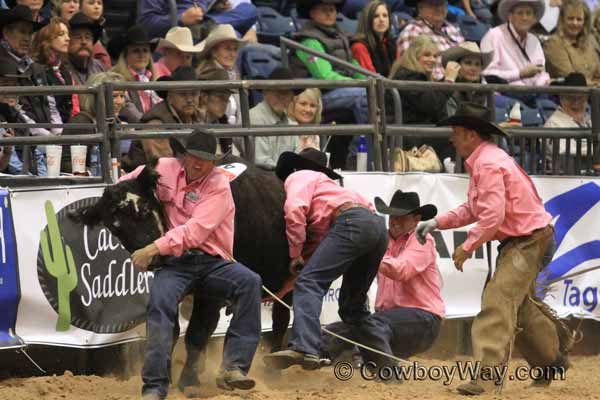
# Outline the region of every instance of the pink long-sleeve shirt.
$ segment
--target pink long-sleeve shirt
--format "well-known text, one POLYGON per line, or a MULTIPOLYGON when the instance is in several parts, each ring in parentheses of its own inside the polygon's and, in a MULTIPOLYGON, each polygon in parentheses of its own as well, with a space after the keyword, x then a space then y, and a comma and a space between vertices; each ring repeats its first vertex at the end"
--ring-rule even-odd
POLYGON ((439 229, 447 229, 460 227, 476 222, 475 226, 468 232, 467 239, 463 245, 463 249, 470 253, 489 240, 503 240, 509 237, 514 237, 530 235, 534 230, 547 226, 553 217, 545 210, 542 201, 532 181, 525 171, 503 150, 492 143, 485 141, 479 145, 476 149, 465 161, 465 167, 470 176, 467 202, 443 215, 436 217, 439 229))
POLYGON ((428 234, 425 245, 419 245, 414 232, 393 239, 390 235, 387 250, 380 264, 377 279, 377 292, 375 304, 376 311, 383 311, 394 308, 400 307, 419 308, 439 316, 441 318, 445 318, 445 307, 441 294, 441 277, 436 263, 437 254, 433 238, 428 234))
MULTIPOLYGON (((525 41, 521 43, 529 58, 529 61, 521 51, 508 30, 508 23, 504 24, 490 29, 482 39, 481 44, 481 52, 487 52, 494 51, 492 62, 487 67, 482 73, 482 75, 494 75, 506 80, 509 84, 514 85, 542 86, 546 85, 550 78, 549 74, 546 72, 539 73, 531 78, 520 79, 520 71, 527 66, 532 65, 545 65, 545 56, 539 40, 533 34, 528 33, 525 41)), ((520 40, 516 32, 515 37, 520 40)))
POLYGON ((285 181, 284 186, 286 194, 286 200, 284 206, 284 210, 286 225, 286 233, 289 245, 289 254, 292 259, 302 255, 306 261, 326 235, 332 222, 332 214, 335 209, 346 202, 359 203, 374 211, 372 204, 362 196, 348 189, 339 186, 336 182, 320 172, 308 170, 302 170, 290 174, 285 181))
MULTIPOLYGON (((227 260, 233 260, 233 235, 235 207, 230 187, 229 181, 225 175, 215 168, 207 176, 187 184, 183 162, 175 158, 160 158, 155 170, 161 175, 156 190, 159 199, 163 204, 164 212, 169 224, 169 230, 164 236, 154 241, 161 255, 168 255, 181 256, 185 250, 197 248, 208 254, 221 257, 227 260)), ((130 173, 121 177, 119 181, 136 178, 145 166, 140 166, 130 173)))

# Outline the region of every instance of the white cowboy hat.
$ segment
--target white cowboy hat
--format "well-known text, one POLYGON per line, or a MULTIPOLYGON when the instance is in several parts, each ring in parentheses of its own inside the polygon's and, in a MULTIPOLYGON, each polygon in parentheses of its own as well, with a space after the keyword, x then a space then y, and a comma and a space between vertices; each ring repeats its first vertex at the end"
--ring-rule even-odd
POLYGON ((545 10, 545 4, 544 0, 500 0, 498 7, 497 14, 501 21, 507 22, 508 16, 514 7, 518 5, 529 5, 533 7, 536 18, 539 21, 544 14, 545 10))
POLYGON ((169 48, 176 49, 183 52, 190 53, 199 53, 202 49, 201 44, 194 45, 193 42, 192 33, 190 29, 186 27, 173 27, 167 33, 165 37, 159 40, 156 51, 161 52, 162 49, 169 48))
POLYGON ((466 56, 470 56, 481 57, 482 69, 483 71, 491 62, 494 54, 493 50, 485 53, 481 51, 478 45, 474 42, 464 42, 459 45, 450 48, 441 53, 442 64, 444 69, 449 61, 454 61, 458 62, 462 58, 466 56))
POLYGON ((239 39, 232 25, 228 24, 219 24, 210 32, 206 39, 198 44, 200 51, 199 58, 203 58, 207 56, 210 52, 212 48, 221 43, 227 41, 234 41, 238 43, 238 47, 245 45, 247 41, 244 39, 239 39))

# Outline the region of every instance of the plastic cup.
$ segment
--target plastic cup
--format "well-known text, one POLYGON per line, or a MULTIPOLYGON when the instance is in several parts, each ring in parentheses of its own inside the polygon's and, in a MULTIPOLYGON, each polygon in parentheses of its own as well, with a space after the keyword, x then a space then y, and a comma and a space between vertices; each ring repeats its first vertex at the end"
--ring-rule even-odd
POLYGON ((70 148, 71 156, 72 174, 78 173, 82 173, 82 174, 86 172, 86 165, 87 145, 71 145, 70 148))
POLYGON ((59 176, 60 174, 61 161, 62 151, 62 145, 47 145, 46 150, 47 170, 48 176, 59 176))

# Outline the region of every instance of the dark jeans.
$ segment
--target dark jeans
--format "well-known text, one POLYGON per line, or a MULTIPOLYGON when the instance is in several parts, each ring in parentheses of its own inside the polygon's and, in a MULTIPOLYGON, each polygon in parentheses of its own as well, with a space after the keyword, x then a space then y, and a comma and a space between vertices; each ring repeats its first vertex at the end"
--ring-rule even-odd
POLYGON ((170 257, 163 268, 155 272, 147 308, 147 345, 144 365, 142 371, 143 393, 155 392, 162 398, 167 396, 173 341, 173 329, 177 315, 178 305, 184 296, 193 291, 195 293, 194 308, 186 336, 186 346, 188 350, 204 345, 195 339, 203 337, 202 331, 204 327, 202 314, 196 311, 201 301, 209 299, 214 304, 222 305, 227 301, 232 304, 233 316, 226 334, 223 353, 222 370, 240 369, 244 373, 248 372, 259 341, 261 327, 260 316, 260 294, 261 280, 259 276, 241 264, 227 261, 209 255, 188 253, 180 257, 170 257))
POLYGON ((384 219, 363 208, 351 208, 337 217, 326 236, 299 275, 295 283, 293 304, 294 318, 290 347, 295 350, 316 355, 320 353, 321 339, 320 315, 324 296, 333 281, 343 275, 343 280, 339 297, 339 314, 343 321, 358 326, 370 315, 367 304, 367 292, 378 271, 379 264, 386 250, 388 238, 384 219))
MULTIPOLYGON (((428 350, 438 336, 441 325, 441 319, 437 316, 422 309, 400 307, 374 313, 368 319, 370 323, 357 327, 340 322, 328 325, 326 329, 357 342, 400 358, 407 358, 411 356, 428 350)), ((354 346, 333 336, 328 335, 323 342, 323 353, 334 361, 344 350, 352 350, 354 346)), ((393 360, 381 355, 359 348, 365 362, 372 361, 376 363, 378 367, 394 364, 393 360)))

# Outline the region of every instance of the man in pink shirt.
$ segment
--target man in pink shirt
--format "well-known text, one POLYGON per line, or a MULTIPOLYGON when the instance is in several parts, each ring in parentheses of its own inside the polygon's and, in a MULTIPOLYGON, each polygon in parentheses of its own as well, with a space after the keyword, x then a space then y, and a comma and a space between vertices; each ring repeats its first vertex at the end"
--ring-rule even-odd
MULTIPOLYGON (((423 247, 418 242, 414 231, 419 221, 429 220, 435 217, 437 210, 435 206, 429 204, 421 206, 418 193, 397 190, 388 206, 378 197, 374 198, 377 212, 389 215, 389 241, 387 250, 380 264, 377 276, 377 292, 375 308, 376 312, 370 316, 369 329, 355 328, 343 322, 338 322, 327 326, 329 330, 381 351, 403 358, 407 358, 430 348, 439 333, 441 322, 445 315, 445 308, 441 293, 441 279, 437 264, 437 252, 433 238, 429 234, 423 247)), ((333 336, 324 338, 323 352, 333 360, 344 350, 352 346, 333 336)), ((393 365, 393 360, 361 348, 361 353, 365 362, 372 362, 375 375, 381 367, 393 365)))
MULTIPOLYGON (((185 295, 194 292, 194 307, 185 338, 188 359, 181 375, 179 386, 184 392, 199 387, 197 361, 205 343, 198 343, 202 335, 198 335, 208 322, 198 317, 206 308, 219 310, 227 301, 234 312, 225 339, 221 369, 217 377, 217 386, 226 389, 251 389, 255 382, 247 376, 260 336, 260 296, 261 278, 233 259, 233 228, 235 208, 228 179, 214 167, 217 142, 213 136, 196 131, 187 138, 183 159, 161 158, 155 168, 160 175, 156 194, 163 205, 170 228, 162 237, 131 255, 134 267, 146 271, 155 255, 166 256, 166 262, 154 274, 147 311, 147 345, 142 377, 144 383, 142 389, 143 399, 156 400, 167 398, 174 326, 179 303, 185 295)), ((145 166, 141 166, 120 180, 135 178, 145 166)))
MULTIPOLYGON (((554 312, 536 296, 536 277, 551 261, 554 251, 554 230, 551 224, 551 215, 547 213, 531 179, 508 154, 493 143, 491 135, 506 135, 499 127, 488 121, 489 109, 473 103, 462 103, 454 116, 438 122, 438 126, 451 126, 453 131, 450 141, 465 161, 466 169, 470 177, 467 203, 432 220, 420 223, 417 228, 417 237, 424 244, 426 234, 436 229, 449 229, 475 224, 469 231, 465 242, 454 251, 452 258, 457 269, 462 272, 464 262, 486 241, 500 240, 495 273, 484 289, 480 311, 472 324, 472 338, 474 357, 486 368, 500 367, 507 362, 512 350, 513 341, 531 367, 555 367, 559 373, 569 367, 567 355, 573 344, 573 336, 570 330, 554 316, 554 312)), ((476 395, 497 390, 502 383, 498 375, 491 380, 482 374, 470 383, 460 385, 457 389, 461 394, 476 395)), ((551 374, 533 382, 537 385, 549 385, 555 375, 551 374)))
POLYGON ((299 266, 304 266, 299 273, 294 286, 293 303, 294 319, 289 349, 264 356, 265 363, 273 368, 284 369, 297 364, 306 369, 317 369, 320 365, 321 334, 320 317, 324 297, 332 282, 343 275, 343 280, 339 297, 339 315, 344 322, 353 325, 369 324, 368 315, 367 292, 376 275, 387 246, 387 237, 384 218, 376 215, 370 202, 357 193, 339 186, 334 180, 342 178, 326 166, 327 159, 326 154, 310 147, 299 154, 288 152, 281 153, 276 166, 276 174, 283 181, 286 194, 284 209, 290 259, 290 271, 296 274, 299 266))

